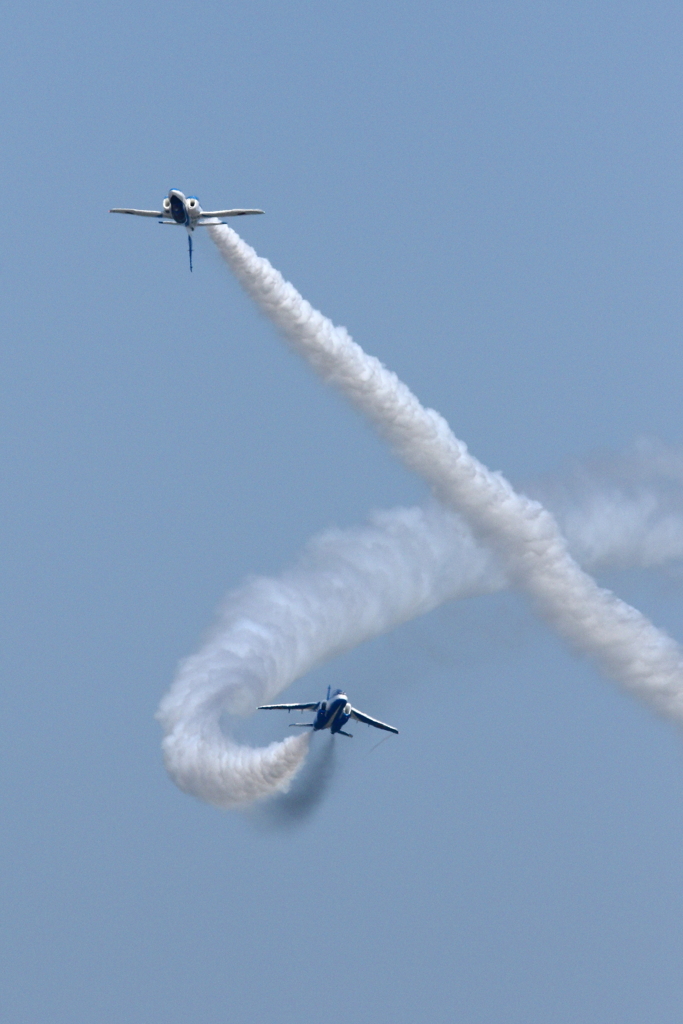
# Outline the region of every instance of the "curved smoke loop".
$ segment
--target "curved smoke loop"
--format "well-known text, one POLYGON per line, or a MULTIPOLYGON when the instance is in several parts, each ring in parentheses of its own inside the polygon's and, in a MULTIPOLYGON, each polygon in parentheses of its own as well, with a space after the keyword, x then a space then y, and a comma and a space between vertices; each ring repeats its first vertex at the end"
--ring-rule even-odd
MULTIPOLYGON (((542 504, 514 491, 505 478, 477 462, 436 411, 424 409, 404 384, 308 303, 228 226, 208 228, 220 251, 248 293, 324 379, 340 388, 378 427, 405 463, 431 484, 437 501, 424 508, 377 513, 365 529, 326 532, 308 544, 297 566, 275 579, 256 578, 229 595, 211 635, 200 651, 183 662, 157 713, 165 732, 163 748, 167 770, 182 789, 221 807, 235 807, 286 789, 307 755, 309 735, 299 735, 260 749, 236 745, 221 729, 222 714, 246 715, 316 665, 450 599, 491 592, 509 584, 527 591, 540 614, 577 648, 595 659, 605 673, 667 715, 683 721, 683 653, 675 642, 634 609, 594 582, 569 553, 569 546, 588 569, 603 563, 654 565, 683 556, 683 518, 667 506, 664 495, 651 486, 629 495, 616 486, 604 493, 595 489, 579 503, 563 502, 564 533, 542 504)), ((652 453, 642 452, 641 469, 652 453)))

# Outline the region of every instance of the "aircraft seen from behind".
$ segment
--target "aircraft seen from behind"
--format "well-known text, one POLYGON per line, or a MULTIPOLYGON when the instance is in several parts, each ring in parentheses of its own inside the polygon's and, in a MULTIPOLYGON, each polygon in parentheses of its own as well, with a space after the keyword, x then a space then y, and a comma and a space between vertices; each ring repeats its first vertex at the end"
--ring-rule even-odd
POLYGON ((341 689, 336 690, 331 699, 329 686, 326 699, 318 702, 264 705, 259 707, 260 710, 308 710, 316 712, 315 720, 311 723, 293 723, 297 727, 310 727, 315 731, 330 728, 332 734, 338 733, 352 738, 352 734, 343 731, 343 726, 352 718, 358 721, 398 735, 398 729, 372 718, 360 712, 351 705, 345 693, 341 689))
POLYGON ((145 210, 125 208, 113 208, 109 212, 157 218, 159 223, 186 227, 188 234, 190 268, 192 272, 192 233, 196 227, 222 223, 221 218, 264 213, 259 209, 238 209, 211 211, 203 211, 196 197, 191 196, 187 197, 179 190, 171 189, 163 202, 161 211, 145 210))

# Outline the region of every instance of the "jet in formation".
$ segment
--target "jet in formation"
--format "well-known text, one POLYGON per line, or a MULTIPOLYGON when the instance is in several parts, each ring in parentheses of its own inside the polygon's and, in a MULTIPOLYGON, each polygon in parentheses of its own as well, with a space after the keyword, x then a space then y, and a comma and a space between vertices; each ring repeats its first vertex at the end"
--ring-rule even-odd
POLYGON ((331 698, 329 686, 326 700, 307 703, 276 704, 260 706, 259 710, 287 710, 316 711, 316 717, 312 723, 294 723, 294 727, 309 727, 316 731, 329 728, 332 734, 338 733, 352 738, 350 733, 344 731, 343 727, 351 718, 363 723, 398 735, 397 729, 362 713, 352 706, 344 692, 338 688, 331 698))
POLYGON ((196 197, 190 196, 186 197, 181 191, 172 189, 164 200, 160 211, 123 208, 113 208, 109 212, 157 218, 160 223, 185 227, 188 234, 190 268, 192 272, 192 234, 196 227, 221 223, 224 217, 240 216, 264 213, 259 209, 238 209, 211 211, 204 211, 196 197))

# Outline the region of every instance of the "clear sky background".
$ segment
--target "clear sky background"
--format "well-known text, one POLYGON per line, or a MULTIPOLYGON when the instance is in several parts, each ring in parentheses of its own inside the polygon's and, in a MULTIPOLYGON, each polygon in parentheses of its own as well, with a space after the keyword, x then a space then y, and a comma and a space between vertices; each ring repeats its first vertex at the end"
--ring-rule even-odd
MULTIPOLYGON (((3 210, 1 407, 2 565, 2 1018, 10 1024, 233 1022, 547 1024, 679 1024, 683 997, 683 738, 576 657, 511 593, 445 607, 318 670, 286 692, 316 700, 328 684, 346 687, 356 705, 402 730, 377 750, 367 729, 337 747, 326 793, 308 815, 222 813, 178 792, 164 774, 154 713, 180 658, 195 650, 224 592, 251 573, 277 573, 318 529, 361 523, 370 509, 420 501, 426 492, 350 409, 291 354, 234 283, 207 236, 197 232, 194 274, 188 272, 185 234, 106 213, 110 206, 157 207, 170 186, 198 196, 205 207, 260 206, 267 213, 237 226, 301 291, 445 415, 476 456, 519 483, 563 472, 572 461, 621 451, 642 435, 682 445, 682 9, 674 2, 327 2, 45 4, 5 7, 0 51, 3 210)), ((683 595, 677 576, 630 572, 603 579, 680 639, 683 595)), ((286 722, 275 715, 246 727, 254 742, 283 736, 286 722)))

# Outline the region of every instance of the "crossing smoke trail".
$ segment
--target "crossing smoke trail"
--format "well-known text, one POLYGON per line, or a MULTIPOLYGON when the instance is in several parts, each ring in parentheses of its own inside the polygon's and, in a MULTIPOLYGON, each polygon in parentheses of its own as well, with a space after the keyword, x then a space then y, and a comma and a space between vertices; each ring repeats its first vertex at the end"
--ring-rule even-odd
POLYGON ((434 410, 424 408, 406 386, 374 357, 369 356, 340 328, 312 308, 266 260, 261 258, 230 228, 224 225, 208 228, 218 248, 247 292, 324 379, 334 384, 375 423, 407 465, 424 478, 444 505, 460 512, 476 536, 501 553, 511 582, 528 592, 540 612, 578 648, 596 659, 605 672, 664 713, 683 721, 683 655, 677 643, 655 628, 644 616, 595 583, 571 557, 556 521, 541 504, 515 492, 502 474, 492 472, 470 455, 465 444, 454 436, 445 420, 434 410))
MULTIPOLYGON (((538 610, 577 648, 594 657, 604 672, 669 716, 683 721, 683 664, 680 648, 638 612, 599 586, 577 565, 555 520, 541 504, 515 492, 502 475, 493 473, 471 456, 437 412, 423 408, 407 386, 313 308, 231 229, 224 225, 207 229, 246 291, 325 380, 334 384, 375 423, 406 464, 425 478, 443 506, 459 512, 472 533, 467 542, 474 561, 460 561, 456 576, 465 593, 503 585, 504 579, 528 592, 538 610)), ((352 568, 366 577, 360 593, 324 573, 318 579, 317 608, 324 597, 322 622, 313 613, 308 593, 285 575, 280 581, 254 581, 229 602, 211 639, 198 654, 185 662, 158 713, 165 730, 164 753, 168 770, 180 787, 220 806, 235 806, 287 787, 306 754, 307 736, 298 736, 260 750, 237 746, 223 736, 219 721, 222 713, 245 713, 320 661, 443 601, 439 585, 423 587, 429 573, 409 558, 404 563, 407 581, 423 585, 403 592, 392 575, 388 587, 378 586, 374 559, 352 568), (368 604, 357 597, 368 589, 374 598, 368 604), (248 614, 257 605, 258 615, 248 614)), ((437 557, 436 581, 444 579, 443 552, 428 551, 437 557)))
MULTIPOLYGON (((164 747, 168 769, 181 788, 221 807, 235 807, 286 788, 307 754, 308 733, 261 750, 237 745, 221 732, 221 715, 246 715, 313 667, 446 601, 497 591, 507 584, 504 573, 492 553, 477 543, 461 517, 432 502, 425 507, 401 508, 375 513, 366 527, 328 530, 310 540, 294 567, 275 578, 255 578, 228 595, 213 631, 202 649, 182 664, 173 687, 158 713, 167 732, 164 747)), ((583 554, 586 567, 631 566, 654 567, 683 557, 683 495, 679 487, 671 495, 659 477, 635 489, 583 479, 556 498, 570 547, 583 554)))

